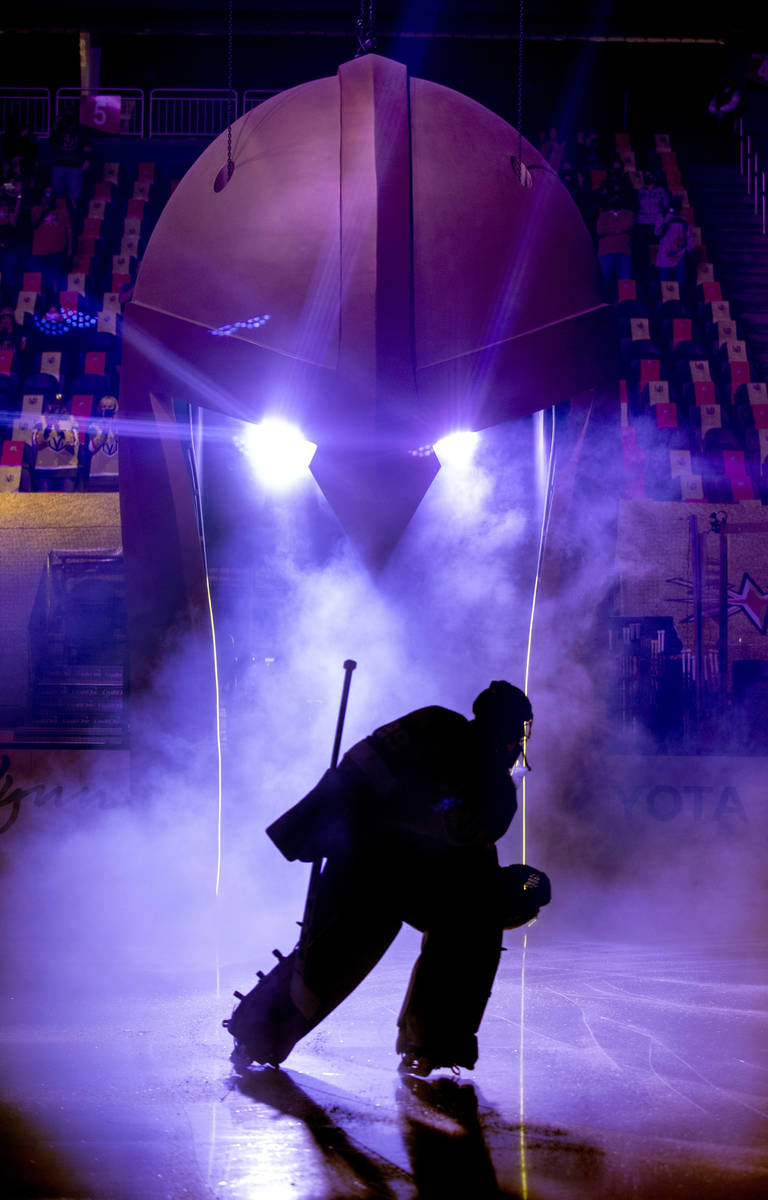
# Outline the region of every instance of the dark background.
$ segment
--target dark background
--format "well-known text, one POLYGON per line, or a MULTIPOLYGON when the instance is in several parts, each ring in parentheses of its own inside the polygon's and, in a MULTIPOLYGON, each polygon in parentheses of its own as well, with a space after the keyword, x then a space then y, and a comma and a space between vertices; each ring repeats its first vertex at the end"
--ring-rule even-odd
MULTIPOLYGON (((523 133, 535 142, 540 128, 553 122, 563 132, 586 126, 676 131, 706 122, 706 105, 723 73, 747 74, 752 53, 768 46, 757 6, 646 2, 565 3, 560 0, 529 0, 525 9, 523 133)), ((101 86, 110 87, 224 87, 227 83, 227 4, 192 0, 163 0, 149 8, 124 4, 15 6, 4 18, 0 42, 3 86, 79 86, 78 33, 86 29, 101 48, 101 86)), ((517 125, 518 4, 483 1, 480 5, 424 0, 414 3, 374 5, 379 52, 407 63, 412 73, 463 90, 517 125)), ((360 10, 356 2, 329 7, 307 2, 265 6, 237 1, 233 6, 233 84, 238 91, 248 88, 283 89, 329 73, 356 53, 355 26, 360 10)))

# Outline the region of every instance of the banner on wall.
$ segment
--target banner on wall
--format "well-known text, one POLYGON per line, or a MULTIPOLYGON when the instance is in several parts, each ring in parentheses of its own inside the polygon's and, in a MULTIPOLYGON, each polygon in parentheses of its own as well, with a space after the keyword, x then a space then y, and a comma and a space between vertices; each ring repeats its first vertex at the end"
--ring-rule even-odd
POLYGON ((619 756, 605 760, 605 770, 595 782, 595 793, 602 811, 611 811, 616 821, 633 834, 653 836, 660 833, 679 842, 692 833, 717 840, 739 838, 768 843, 768 813, 765 806, 765 779, 768 766, 764 757, 660 755, 656 756, 619 756))
POLYGON ((719 636, 719 616, 718 571, 721 529, 727 538, 727 589, 729 654, 731 661, 768 659, 768 511, 761 506, 725 505, 713 512, 683 503, 637 500, 623 502, 620 507, 617 561, 620 580, 620 606, 622 614, 671 618, 685 649, 693 647, 694 631, 692 619, 694 586, 691 549, 691 517, 695 514, 698 531, 703 535, 704 641, 716 646, 719 636))
POLYGON ((85 825, 99 812, 129 805, 130 754, 125 750, 61 750, 0 747, 0 848, 20 837, 81 823, 85 825))

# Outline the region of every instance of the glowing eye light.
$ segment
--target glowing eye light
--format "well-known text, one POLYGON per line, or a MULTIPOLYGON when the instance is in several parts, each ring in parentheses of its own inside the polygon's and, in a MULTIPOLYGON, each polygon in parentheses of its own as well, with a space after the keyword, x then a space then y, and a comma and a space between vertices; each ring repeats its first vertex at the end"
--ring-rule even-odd
POLYGON ((249 427, 245 435, 245 449, 255 474, 265 487, 275 491, 285 490, 297 482, 304 476, 316 449, 316 445, 306 440, 297 428, 276 418, 267 418, 258 425, 249 427))
POLYGON ((449 465, 468 465, 472 460, 480 437, 476 432, 466 431, 459 431, 448 435, 434 444, 434 451, 442 466, 449 465))
POLYGON ((223 337, 230 336, 239 329, 255 329, 259 328, 271 319, 269 314, 264 314, 260 316, 254 316, 244 321, 227 324, 209 331, 212 336, 216 336, 223 337))

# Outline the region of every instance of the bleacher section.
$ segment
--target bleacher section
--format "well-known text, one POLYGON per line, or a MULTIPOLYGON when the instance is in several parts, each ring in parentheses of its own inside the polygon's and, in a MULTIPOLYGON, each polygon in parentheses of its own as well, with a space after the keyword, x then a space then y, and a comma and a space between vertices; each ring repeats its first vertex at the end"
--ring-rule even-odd
POLYGON ((0 491, 113 489, 117 487, 117 440, 114 429, 120 378, 122 311, 131 294, 142 253, 171 188, 155 163, 146 161, 130 173, 117 162, 105 163, 73 222, 73 246, 64 281, 52 268, 24 272, 18 281, 1 280, 4 309, 12 309, 15 323, 14 343, 0 351, 0 491))
MULTIPOLYGON (((768 502, 768 396, 765 383, 757 375, 744 334, 731 310, 728 297, 709 260, 684 185, 684 171, 666 135, 656 135, 646 164, 664 175, 668 192, 681 198, 681 212, 693 230, 686 283, 663 280, 654 266, 656 247, 652 242, 647 260, 638 266, 635 279, 619 280, 615 304, 618 317, 622 374, 618 395, 627 497, 723 504, 742 501, 768 502)), ((634 188, 643 180, 627 134, 616 136, 616 146, 634 188)))

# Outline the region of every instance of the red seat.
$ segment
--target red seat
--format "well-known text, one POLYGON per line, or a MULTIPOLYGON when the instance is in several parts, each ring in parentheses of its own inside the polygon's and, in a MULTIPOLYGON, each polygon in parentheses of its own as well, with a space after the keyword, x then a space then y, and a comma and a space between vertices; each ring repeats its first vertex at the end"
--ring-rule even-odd
POLYGON ((617 281, 618 295, 618 302, 637 299, 637 290, 636 281, 632 279, 620 279, 617 281))
POLYGON ((2 443, 2 456, 0 459, 0 465, 11 467, 22 466, 25 442, 18 440, 10 440, 2 443))
POLYGON ((640 362, 640 372, 639 381, 641 390, 644 384, 661 379, 661 362, 657 359, 642 359, 640 362))
POLYGON ((672 322, 672 346, 675 347, 679 342, 692 340, 692 323, 690 319, 684 318, 674 318, 672 322))
POLYGON ((740 450, 728 449, 722 451, 724 469, 725 473, 731 480, 745 478, 747 474, 745 467, 744 452, 740 450))
POLYGON ((42 292, 42 272, 28 272, 23 275, 22 291, 40 293, 42 292))
POLYGON ((59 302, 59 306, 62 310, 69 311, 78 311, 82 297, 80 293, 76 291, 68 291, 60 291, 58 295, 59 302))
POLYGON ((91 254, 78 254, 73 255, 72 266, 74 272, 78 272, 87 276, 89 274, 93 261, 94 256, 91 254))
POLYGON ((737 387, 750 382, 750 370, 749 363, 745 361, 730 361, 728 364, 728 370, 730 378, 730 394, 732 401, 737 387))
POLYGON ((740 501, 755 500, 753 485, 749 477, 745 476, 743 477, 730 477, 732 495, 734 501, 740 501))
POLYGON ((94 397, 92 394, 72 394, 70 401, 70 411, 72 416, 76 419, 77 424, 80 443, 84 443, 88 423, 93 413, 94 397))
POLYGON ((106 371, 106 353, 102 351, 90 351, 85 353, 84 366, 84 373, 88 374, 105 375, 106 371))
POLYGON ((696 406, 705 405, 712 405, 716 404, 716 400, 715 387, 713 381, 697 381, 693 385, 696 406))
POLYGON ((656 417, 657 429, 673 429, 678 427, 677 410, 677 406, 672 403, 657 403, 653 407, 656 417))

